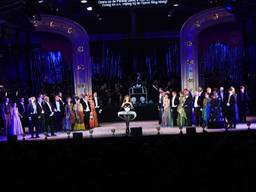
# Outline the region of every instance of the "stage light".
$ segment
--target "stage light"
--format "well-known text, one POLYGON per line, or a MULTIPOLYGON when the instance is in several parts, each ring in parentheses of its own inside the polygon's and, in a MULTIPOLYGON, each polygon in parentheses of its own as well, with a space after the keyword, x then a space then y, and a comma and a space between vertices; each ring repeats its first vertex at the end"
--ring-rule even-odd
POLYGON ((87 0, 81 0, 81 3, 85 4, 86 2, 87 4, 87 0))
POLYGON ((159 125, 157 128, 156 126, 157 134, 157 135, 161 135, 160 134, 161 127, 159 125))
POLYGON ((251 122, 248 121, 247 124, 248 130, 250 130, 251 126, 251 122))
POLYGON ((89 129, 90 137, 91 139, 93 136, 94 129, 93 131, 93 129, 89 129))
POLYGON ((87 8, 88 11, 92 11, 94 9, 90 6, 88 7, 87 8))
POLYGON ((38 3, 41 4, 45 1, 43 0, 38 0, 38 3))
POLYGON ((237 0, 227 0, 225 1, 224 1, 223 5, 226 10, 231 13, 234 13, 236 11, 237 5, 237 0))
POLYGON ((115 131, 115 129, 111 129, 111 130, 113 137, 115 134, 116 129, 115 131))
POLYGON ((178 7, 180 5, 177 3, 172 5, 175 7, 178 7))

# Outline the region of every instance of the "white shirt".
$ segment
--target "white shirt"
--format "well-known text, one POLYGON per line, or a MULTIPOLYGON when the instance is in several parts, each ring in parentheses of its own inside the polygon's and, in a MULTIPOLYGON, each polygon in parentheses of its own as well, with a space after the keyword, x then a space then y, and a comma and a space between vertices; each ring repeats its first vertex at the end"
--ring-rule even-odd
POLYGON ((42 112, 40 113, 44 114, 44 111, 41 103, 38 103, 42 109, 42 112))
POLYGON ((172 96, 172 107, 177 107, 177 105, 175 105, 176 94, 173 98, 172 96))
POLYGON ((52 113, 52 109, 51 105, 47 102, 46 102, 49 108, 51 113, 52 113))
POLYGON ((95 103, 95 108, 96 108, 100 107, 98 105, 98 101, 97 97, 94 97, 95 103))
POLYGON ((60 102, 56 101, 55 100, 56 106, 56 110, 57 112, 61 112, 60 107, 60 102))
POLYGON ((221 99, 223 102, 224 98, 224 93, 222 92, 220 92, 221 99))
POLYGON ((35 103, 33 101, 32 105, 33 109, 33 114, 37 114, 37 108, 35 103))
POLYGON ((195 96, 194 106, 195 108, 199 107, 198 102, 198 100, 199 96, 195 96))
POLYGON ((84 100, 84 101, 86 105, 86 109, 85 110, 86 112, 90 112, 89 104, 87 100, 84 100))

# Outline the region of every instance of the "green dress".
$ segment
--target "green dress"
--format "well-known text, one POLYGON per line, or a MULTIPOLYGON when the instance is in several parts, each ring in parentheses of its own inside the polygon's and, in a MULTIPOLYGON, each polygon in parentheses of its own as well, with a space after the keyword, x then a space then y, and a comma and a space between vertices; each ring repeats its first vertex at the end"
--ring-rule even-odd
POLYGON ((186 119, 187 119, 185 111, 183 106, 185 102, 185 100, 186 100, 184 96, 181 96, 179 99, 179 104, 177 108, 178 115, 177 120, 177 125, 180 127, 184 127, 185 125, 186 119))

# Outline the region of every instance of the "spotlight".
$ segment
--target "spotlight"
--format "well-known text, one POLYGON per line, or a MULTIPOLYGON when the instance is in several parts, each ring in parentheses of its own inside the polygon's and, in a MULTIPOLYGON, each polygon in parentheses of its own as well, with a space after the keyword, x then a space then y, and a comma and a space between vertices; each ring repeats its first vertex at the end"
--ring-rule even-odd
POLYGON ((38 3, 41 4, 45 1, 43 0, 38 0, 38 3))
POLYGON ((86 2, 87 4, 87 0, 81 0, 81 3, 85 4, 86 2))
POLYGON ((88 11, 92 11, 94 9, 90 6, 88 7, 87 8, 88 11))
POLYGON ((175 7, 178 7, 179 5, 180 4, 176 3, 172 5, 175 7))
POLYGON ((224 8, 229 12, 231 13, 235 13, 236 12, 237 4, 237 0, 225 0, 223 4, 224 8))

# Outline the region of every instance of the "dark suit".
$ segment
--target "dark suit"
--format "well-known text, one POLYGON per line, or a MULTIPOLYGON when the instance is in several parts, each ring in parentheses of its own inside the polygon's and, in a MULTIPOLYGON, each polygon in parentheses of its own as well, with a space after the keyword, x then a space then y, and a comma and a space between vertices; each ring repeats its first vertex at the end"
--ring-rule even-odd
POLYGON ((91 110, 90 106, 89 101, 85 102, 82 98, 81 101, 80 101, 83 107, 84 115, 84 124, 86 129, 90 129, 90 114, 91 110), (90 110, 86 111, 87 107, 88 109, 90 110))
POLYGON ((9 134, 11 127, 11 106, 10 104, 6 105, 7 104, 2 104, 1 109, 2 114, 2 118, 4 125, 4 135, 8 136, 7 135, 9 134))
POLYGON ((235 102, 235 96, 233 95, 231 95, 229 99, 229 96, 227 97, 226 102, 226 109, 227 117, 229 128, 231 127, 236 128, 236 117, 235 102))
POLYGON ((185 103, 184 104, 184 108, 187 118, 186 125, 188 126, 192 126, 192 113, 193 99, 191 95, 189 95, 186 99, 185 103))
POLYGON ((239 116, 239 120, 241 123, 245 123, 246 121, 246 114, 248 106, 248 96, 246 92, 242 93, 241 90, 238 94, 238 102, 239 116))
POLYGON ((34 105, 30 103, 29 105, 28 103, 28 114, 29 124, 29 128, 32 138, 34 137, 34 134, 36 134, 36 137, 39 137, 39 130, 38 111, 37 104, 35 104, 36 108, 36 110, 34 110, 33 106, 34 105), (35 131, 34 129, 35 127, 35 131))
POLYGON ((63 127, 62 124, 63 123, 64 111, 65 110, 64 107, 63 102, 59 101, 54 101, 53 106, 52 104, 53 108, 54 114, 55 125, 56 131, 61 131, 63 127), (56 102, 60 103, 59 104, 59 110, 57 110, 57 104, 56 102))
POLYGON ((22 125, 24 134, 25 132, 25 128, 27 125, 27 110, 25 106, 25 104, 19 103, 18 103, 17 108, 18 106, 18 110, 20 114, 22 117, 20 118, 21 120, 22 125))
POLYGON ((98 106, 96 109, 96 100, 94 96, 93 99, 93 100, 95 104, 96 114, 97 112, 98 123, 102 122, 101 121, 101 117, 100 110, 102 110, 102 103, 100 98, 98 96, 97 99, 98 106))
POLYGON ((45 132, 45 113, 43 107, 43 103, 39 104, 38 102, 37 104, 38 118, 39 132, 45 132))
POLYGON ((171 101, 171 108, 172 110, 171 111, 173 119, 173 125, 176 126, 177 126, 177 118, 178 114, 177 111, 177 107, 179 104, 179 97, 177 94, 174 99, 174 102, 172 102, 173 98, 172 96, 171 101), (174 107, 173 105, 174 103, 174 107))
POLYGON ((196 95, 193 99, 194 117, 195 115, 195 125, 197 126, 201 126, 203 121, 202 118, 202 114, 203 102, 203 98, 202 93, 199 97, 198 95, 197 103, 195 103, 196 101, 196 95))
POLYGON ((220 91, 219 96, 219 97, 221 101, 221 109, 224 120, 228 119, 227 118, 226 109, 227 106, 226 105, 227 98, 227 94, 223 93, 225 92, 221 93, 220 91))
POLYGON ((163 104, 164 95, 163 97, 162 95, 159 99, 158 105, 159 113, 159 122, 160 126, 162 122, 162 117, 164 109, 163 104))
POLYGON ((54 119, 53 119, 54 117, 52 113, 53 113, 53 109, 51 105, 49 102, 50 107, 51 106, 52 110, 50 108, 46 102, 43 104, 43 108, 45 113, 45 131, 48 135, 48 131, 50 130, 52 137, 54 134, 54 119))

